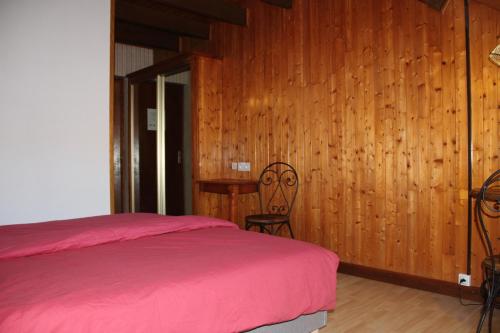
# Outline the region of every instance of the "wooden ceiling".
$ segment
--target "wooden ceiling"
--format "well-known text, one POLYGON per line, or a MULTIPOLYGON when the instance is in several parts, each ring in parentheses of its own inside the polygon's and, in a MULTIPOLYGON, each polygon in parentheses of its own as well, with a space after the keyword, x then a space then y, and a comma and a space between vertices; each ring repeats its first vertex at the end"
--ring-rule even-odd
POLYGON ((446 5, 448 1, 449 0, 420 0, 420 1, 425 3, 437 10, 442 10, 446 5))
MULTIPOLYGON (((234 2, 219 0, 116 0, 115 23, 115 41, 120 43, 159 49, 181 52, 181 39, 193 39, 201 41, 206 41, 210 39, 210 29, 213 22, 219 21, 242 26, 247 26, 247 9, 234 2)), ((292 8, 292 0, 261 0, 271 5, 286 8, 292 8)))
MULTIPOLYGON (((115 25, 115 41, 120 43, 172 51, 178 53, 192 52, 193 48, 202 49, 201 53, 216 56, 210 43, 211 23, 219 21, 242 26, 247 26, 247 10, 234 0, 116 0, 115 25)), ((260 0, 270 5, 288 9, 292 8, 293 0, 260 0)), ((419 0, 437 10, 444 10, 449 0, 419 0)), ((500 0, 475 0, 496 9, 500 9, 500 0)))
MULTIPOLYGON (((425 3, 435 9, 440 11, 444 9, 449 1, 450 0, 418 0, 425 3)), ((498 10, 500 10, 500 0, 474 0, 480 3, 484 4, 498 10)))
POLYGON ((475 0, 478 2, 486 5, 497 10, 500 10, 500 0, 475 0))

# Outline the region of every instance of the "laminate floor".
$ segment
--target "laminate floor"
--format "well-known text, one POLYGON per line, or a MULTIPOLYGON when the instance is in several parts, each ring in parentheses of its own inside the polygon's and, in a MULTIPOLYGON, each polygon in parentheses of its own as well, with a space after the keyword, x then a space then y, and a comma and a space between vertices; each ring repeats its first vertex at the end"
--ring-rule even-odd
MULTIPOLYGON (((342 274, 338 274, 337 309, 328 314, 328 323, 326 327, 320 330, 320 333, 390 333, 394 332, 403 333, 467 333, 475 331, 480 312, 481 306, 462 306, 457 298, 437 294, 342 274)), ((497 310, 494 315, 493 326, 493 332, 500 332, 500 310, 497 310)), ((487 323, 485 323, 482 332, 487 332, 487 323)), ((470 303, 466 299, 463 303, 470 303)))

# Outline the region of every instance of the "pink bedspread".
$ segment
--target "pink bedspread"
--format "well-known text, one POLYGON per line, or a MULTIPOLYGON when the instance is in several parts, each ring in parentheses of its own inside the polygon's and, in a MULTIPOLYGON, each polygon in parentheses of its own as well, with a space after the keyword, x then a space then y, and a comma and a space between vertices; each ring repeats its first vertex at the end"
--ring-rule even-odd
POLYGON ((312 244, 240 230, 230 222, 205 217, 163 217, 151 214, 125 214, 103 217, 97 217, 66 222, 61 221, 0 227, 0 332, 237 332, 250 329, 258 326, 290 320, 300 315, 333 308, 335 304, 336 273, 338 258, 335 254, 312 244))

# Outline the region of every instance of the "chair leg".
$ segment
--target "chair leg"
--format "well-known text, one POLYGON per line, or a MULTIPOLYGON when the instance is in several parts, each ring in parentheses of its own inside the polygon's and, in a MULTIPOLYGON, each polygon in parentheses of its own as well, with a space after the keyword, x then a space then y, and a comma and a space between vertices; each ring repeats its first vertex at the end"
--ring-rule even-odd
POLYGON ((492 331, 492 322, 494 310, 496 306, 496 299, 499 295, 500 297, 500 287, 498 284, 500 281, 496 281, 492 296, 491 303, 489 311, 488 326, 488 332, 491 333, 492 331))
POLYGON ((483 306, 481 312, 481 316, 476 329, 476 333, 480 333, 482 330, 483 325, 485 320, 487 316, 488 318, 488 332, 491 333, 491 322, 493 313, 493 309, 495 305, 495 297, 496 295, 495 290, 491 290, 491 283, 489 283, 487 290, 487 297, 485 298, 483 306))
POLYGON ((274 226, 272 225, 268 225, 270 226, 265 227, 265 231, 266 230, 268 234, 273 235, 275 234, 274 226))
POLYGON ((259 231, 260 233, 264 233, 265 228, 264 227, 261 223, 259 226, 259 231))
POLYGON ((273 224, 272 229, 272 234, 275 235, 279 234, 280 231, 283 225, 284 224, 279 224, 277 228, 275 228, 273 224))
POLYGON ((481 316, 476 329, 476 333, 480 333, 482 329, 484 322, 485 319, 487 314, 487 306, 488 305, 484 304, 482 309, 481 312, 481 316))
POLYGON ((294 235, 290 224, 291 223, 287 222, 287 225, 292 239, 294 239, 294 235))
POLYGON ((490 306, 489 312, 488 325, 488 332, 491 333, 492 333, 492 324, 493 314, 495 306, 495 302, 493 298, 493 301, 491 305, 490 306))

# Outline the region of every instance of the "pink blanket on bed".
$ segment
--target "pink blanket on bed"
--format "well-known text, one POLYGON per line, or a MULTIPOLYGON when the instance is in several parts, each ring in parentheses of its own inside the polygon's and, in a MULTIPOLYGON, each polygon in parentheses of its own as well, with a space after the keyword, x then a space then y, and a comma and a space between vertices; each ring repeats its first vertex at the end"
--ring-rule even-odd
POLYGON ((259 326, 293 319, 299 315, 333 308, 335 304, 336 271, 339 261, 335 254, 312 244, 240 230, 232 223, 216 219, 190 216, 182 217, 164 217, 151 214, 125 214, 75 220, 0 227, 0 332, 238 332, 259 326))

